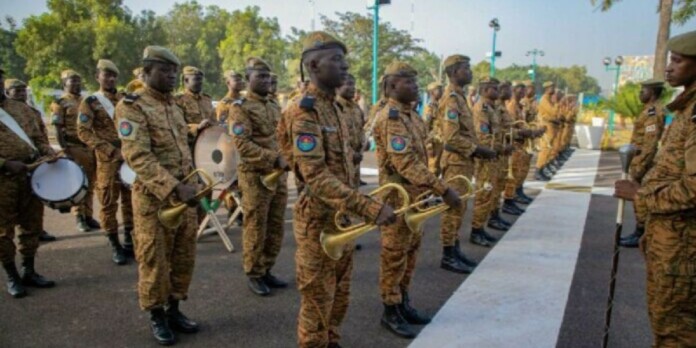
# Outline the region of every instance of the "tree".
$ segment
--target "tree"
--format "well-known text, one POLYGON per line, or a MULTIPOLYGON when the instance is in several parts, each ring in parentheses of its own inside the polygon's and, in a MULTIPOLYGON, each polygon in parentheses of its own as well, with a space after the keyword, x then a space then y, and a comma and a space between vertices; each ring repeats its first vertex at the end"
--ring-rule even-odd
MULTIPOLYGON (((560 67, 556 68, 545 66, 537 66, 537 81, 552 81, 561 89, 567 89, 571 93, 580 93, 597 94, 600 90, 598 83, 596 79, 588 75, 587 70, 584 66, 579 66, 575 65, 570 67, 560 67)), ((532 66, 526 66, 512 65, 506 68, 496 70, 496 77, 500 80, 514 81, 515 80, 522 81, 530 78, 528 72, 532 66)), ((473 66, 472 70, 474 75, 474 83, 484 77, 489 76, 490 68, 490 61, 484 60, 473 66)))
POLYGON ((0 22, 0 66, 6 71, 5 76, 7 77, 18 78, 26 81, 27 76, 24 72, 24 68, 26 61, 22 56, 18 55, 14 48, 14 44, 17 37, 17 26, 15 20, 11 17, 7 16, 5 20, 6 27, 0 22))

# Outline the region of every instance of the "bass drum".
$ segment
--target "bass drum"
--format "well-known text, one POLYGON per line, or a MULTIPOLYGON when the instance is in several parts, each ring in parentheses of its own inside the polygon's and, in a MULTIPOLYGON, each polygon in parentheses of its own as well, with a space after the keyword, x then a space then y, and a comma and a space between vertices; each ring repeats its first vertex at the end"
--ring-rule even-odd
POLYGON ((134 183, 136 178, 136 174, 128 165, 124 160, 119 169, 119 174, 121 181, 122 185, 128 188, 132 187, 134 183))
POLYGON ((227 130, 221 126, 211 126, 200 132, 196 138, 193 150, 193 160, 195 168, 204 170, 212 176, 215 181, 220 180, 219 186, 223 187, 229 187, 237 178, 237 174, 236 170, 239 162, 239 155, 231 137, 227 134, 227 130))
POLYGON ((80 204, 86 197, 88 190, 88 180, 84 172, 80 166, 72 160, 65 158, 60 158, 53 163, 41 163, 31 175, 31 188, 35 195, 46 205, 63 213, 68 212, 72 206, 80 204))

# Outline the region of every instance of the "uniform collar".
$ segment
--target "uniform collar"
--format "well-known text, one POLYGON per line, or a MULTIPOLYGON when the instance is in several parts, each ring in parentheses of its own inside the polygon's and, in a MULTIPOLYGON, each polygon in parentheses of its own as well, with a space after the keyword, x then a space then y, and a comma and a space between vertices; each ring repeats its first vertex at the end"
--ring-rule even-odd
POLYGON ((111 98, 117 95, 117 90, 111 91, 105 90, 100 88, 99 91, 101 93, 106 97, 109 98, 111 98))
POLYGON ((403 103, 391 98, 390 97, 388 101, 388 105, 390 108, 394 108, 398 109, 401 113, 405 113, 408 114, 412 111, 412 107, 410 103, 407 104, 403 103))
POLYGON ((342 105, 345 106, 351 106, 355 105, 355 102, 351 100, 346 99, 339 95, 336 96, 336 101, 342 105))
POLYGON ((172 102, 172 94, 170 93, 163 93, 158 91, 154 89, 149 86, 145 86, 145 93, 148 94, 157 100, 164 101, 170 103, 172 102))
POLYGON ((676 97, 674 101, 667 105, 667 108, 671 111, 675 112, 684 110, 696 97, 696 85, 688 90, 684 91, 676 97))
POLYGON ((201 98, 201 93, 195 93, 185 88, 184 95, 190 96, 197 100, 201 98))
POLYGON ((250 90, 247 90, 247 94, 246 95, 247 99, 257 101, 264 103, 265 103, 269 100, 268 95, 264 96, 262 96, 250 90))
POLYGON ((455 84, 451 83, 449 83, 447 87, 451 93, 452 91, 462 97, 465 97, 466 95, 464 91, 464 86, 459 86, 455 84))
POLYGON ((236 100, 241 98, 241 93, 240 93, 233 91, 228 91, 228 92, 225 96, 225 98, 230 98, 228 99, 236 100))
POLYGON ((335 101, 335 94, 330 94, 323 91, 317 87, 313 83, 309 83, 311 84, 307 87, 306 93, 307 93, 314 96, 318 99, 322 99, 328 101, 332 103, 335 101))

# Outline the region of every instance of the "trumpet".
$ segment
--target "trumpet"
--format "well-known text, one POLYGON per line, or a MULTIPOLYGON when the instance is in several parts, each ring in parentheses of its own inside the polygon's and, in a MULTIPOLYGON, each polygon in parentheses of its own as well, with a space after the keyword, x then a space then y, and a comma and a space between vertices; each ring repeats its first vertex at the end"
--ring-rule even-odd
POLYGON ((262 175, 260 179, 263 186, 272 191, 276 191, 275 190, 278 184, 280 178, 284 172, 284 170, 282 169, 277 169, 270 173, 271 174, 262 175))
MULTIPOLYGON (((176 204, 166 207, 161 208, 158 212, 158 218, 161 224, 170 229, 175 229, 182 225, 184 214, 188 207, 184 202, 176 204)), ((196 194, 196 199, 199 200, 207 196, 220 181, 214 182, 212 178, 208 173, 201 169, 196 169, 184 178, 181 182, 186 182, 193 178, 196 174, 200 174, 207 186, 196 194)))

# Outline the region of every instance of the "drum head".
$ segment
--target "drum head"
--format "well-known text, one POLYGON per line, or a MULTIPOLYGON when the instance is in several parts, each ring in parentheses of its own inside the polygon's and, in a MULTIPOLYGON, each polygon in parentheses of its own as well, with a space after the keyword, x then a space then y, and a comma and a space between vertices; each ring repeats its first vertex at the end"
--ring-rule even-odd
POLYGON ((126 162, 123 162, 119 170, 119 175, 123 184, 130 186, 132 186, 136 178, 136 173, 130 168, 126 162))
POLYGON ((231 137, 227 133, 226 129, 221 126, 211 126, 199 133, 194 144, 193 157, 194 165, 196 169, 201 169, 207 172, 212 176, 214 180, 221 180, 220 186, 227 187, 236 179, 237 175, 236 169, 239 162, 239 155, 231 137))
POLYGON ((61 158, 53 163, 44 163, 38 166, 31 176, 31 186, 34 193, 43 201, 56 202, 72 199, 71 198, 76 194, 85 186, 87 186, 87 179, 82 169, 73 161, 65 158, 61 158))

